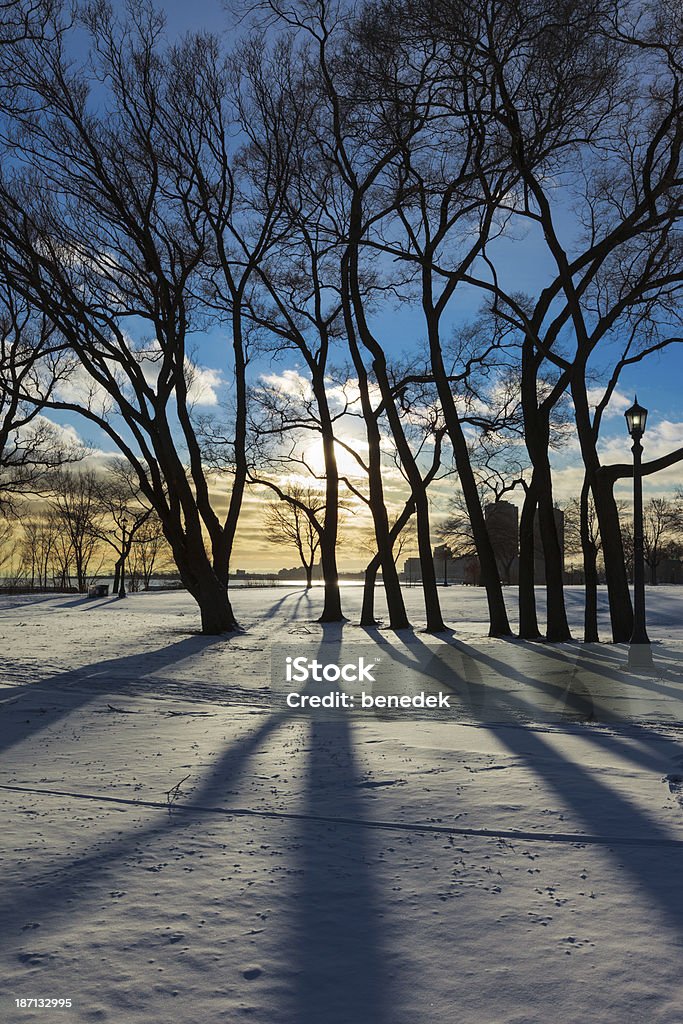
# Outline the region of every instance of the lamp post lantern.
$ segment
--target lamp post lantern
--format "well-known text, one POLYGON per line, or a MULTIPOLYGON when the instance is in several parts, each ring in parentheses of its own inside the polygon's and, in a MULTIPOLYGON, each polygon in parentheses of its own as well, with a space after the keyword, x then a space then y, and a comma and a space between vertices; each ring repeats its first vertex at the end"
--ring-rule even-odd
POLYGON ((644 432, 647 418, 647 409, 639 405, 636 396, 634 403, 625 413, 629 433, 633 441, 632 447, 634 467, 633 479, 634 509, 633 544, 633 585, 634 607, 633 629, 629 649, 628 664, 629 668, 651 668, 653 663, 650 642, 646 629, 645 600, 643 519, 642 488, 642 448, 641 439, 644 432))
POLYGON ((125 581, 125 567, 126 545, 126 533, 127 523, 125 519, 121 522, 122 534, 122 540, 121 559, 118 598, 126 598, 125 581))

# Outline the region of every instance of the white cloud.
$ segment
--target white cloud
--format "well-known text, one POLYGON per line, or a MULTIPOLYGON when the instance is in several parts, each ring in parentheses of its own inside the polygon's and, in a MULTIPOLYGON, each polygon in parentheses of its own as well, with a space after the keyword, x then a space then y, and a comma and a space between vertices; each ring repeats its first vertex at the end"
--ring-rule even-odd
POLYGON ((98 415, 105 416, 111 412, 112 400, 104 389, 93 379, 85 368, 80 364, 72 370, 69 376, 58 383, 56 390, 56 397, 60 401, 84 407, 98 415))
POLYGON ((83 441, 75 427, 69 424, 64 424, 56 423, 47 416, 39 414, 26 426, 16 432, 20 438, 34 436, 36 429, 40 429, 41 424, 46 425, 54 441, 66 447, 79 446, 83 446, 83 441))
MULTIPOLYGON (((188 400, 191 405, 209 406, 217 406, 219 402, 219 391, 225 382, 221 372, 216 369, 199 365, 193 361, 190 357, 186 356, 184 362, 184 374, 188 389, 188 400)), ((139 362, 146 381, 152 388, 156 388, 159 373, 162 363, 162 351, 158 339, 154 340, 139 351, 139 362)))
POLYGON ((211 368, 197 366, 186 360, 186 372, 188 379, 188 396, 190 403, 205 406, 216 406, 219 402, 219 391, 224 382, 221 372, 211 368))
MULTIPOLYGON (((288 369, 280 373, 262 374, 259 379, 267 387, 302 402, 312 402, 314 395, 310 379, 295 369, 288 369)), ((326 377, 325 384, 327 400, 334 415, 347 408, 357 412, 360 404, 360 391, 357 378, 350 378, 342 383, 326 377)), ((370 382, 369 387, 371 401, 376 405, 381 402, 380 389, 374 384, 370 382)))
POLYGON ((260 381, 269 388, 301 401, 310 401, 314 397, 310 381, 296 370, 284 370, 281 374, 261 374, 260 381))
MULTIPOLYGON (((115 410, 113 400, 102 386, 94 380, 82 365, 77 365, 68 377, 59 383, 56 394, 60 400, 88 408, 100 416, 108 416, 115 410)), ((219 393, 225 382, 220 370, 195 364, 190 358, 185 358, 185 376, 188 386, 189 403, 204 406, 216 406, 219 402, 219 393)), ((161 361, 159 357, 161 352, 158 341, 154 341, 139 350, 137 360, 147 383, 151 388, 156 388, 161 361)), ((130 393, 131 388, 117 364, 112 361, 107 365, 124 393, 130 393)))
POLYGON ((121 458, 120 454, 105 451, 89 444, 74 425, 56 422, 48 416, 39 414, 28 424, 16 431, 18 442, 39 438, 43 450, 47 453, 53 453, 62 448, 73 454, 84 453, 84 457, 71 464, 74 469, 105 469, 113 458, 121 458))
MULTIPOLYGON (((683 446, 683 421, 658 420, 649 424, 643 437, 643 460, 648 461, 664 456, 676 449, 683 446)), ((631 442, 624 423, 624 430, 601 439, 600 452, 601 458, 604 463, 618 463, 631 462, 631 442)))
MULTIPOLYGON (((603 415, 605 419, 612 418, 623 415, 628 408, 633 404, 633 398, 628 396, 616 389, 611 396, 607 407, 603 415)), ((605 389, 601 387, 596 387, 587 390, 589 405, 594 408, 603 398, 605 389)))

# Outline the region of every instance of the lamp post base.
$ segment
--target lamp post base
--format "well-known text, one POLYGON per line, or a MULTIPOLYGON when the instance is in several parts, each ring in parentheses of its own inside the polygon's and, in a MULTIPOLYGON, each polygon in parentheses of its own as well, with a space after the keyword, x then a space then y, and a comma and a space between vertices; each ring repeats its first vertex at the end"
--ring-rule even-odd
POLYGON ((649 669, 653 667, 653 662, 650 642, 645 643, 631 643, 629 647, 628 658, 628 668, 633 669, 649 669))

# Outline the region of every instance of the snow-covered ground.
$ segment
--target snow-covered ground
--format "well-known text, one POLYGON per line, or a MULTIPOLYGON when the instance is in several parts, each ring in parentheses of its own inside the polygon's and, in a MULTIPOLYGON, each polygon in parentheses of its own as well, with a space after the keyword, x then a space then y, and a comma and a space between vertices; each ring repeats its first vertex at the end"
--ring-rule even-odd
MULTIPOLYGON (((627 674, 624 648, 496 642, 485 637, 483 593, 458 586, 441 592, 453 633, 437 639, 420 632, 365 631, 356 625, 361 590, 344 588, 348 625, 322 627, 315 622, 322 594, 293 589, 237 590, 233 597, 245 631, 231 638, 201 638, 193 601, 183 593, 140 594, 123 601, 42 596, 0 599, 0 735, 2 1024, 29 1021, 183 1024, 253 1021, 259 1024, 608 1024, 683 1023, 683 743, 683 588, 650 589, 647 603, 657 671, 650 677, 627 674), (341 711, 334 715, 287 709, 272 667, 284 653, 317 655, 325 662, 378 655, 382 672, 373 693, 452 692, 451 712, 341 711), (15 1000, 71 998, 71 1009, 18 1007, 15 1000)), ((407 590, 411 614, 420 627, 420 593, 407 590)), ((573 622, 580 620, 580 590, 568 590, 573 622)))

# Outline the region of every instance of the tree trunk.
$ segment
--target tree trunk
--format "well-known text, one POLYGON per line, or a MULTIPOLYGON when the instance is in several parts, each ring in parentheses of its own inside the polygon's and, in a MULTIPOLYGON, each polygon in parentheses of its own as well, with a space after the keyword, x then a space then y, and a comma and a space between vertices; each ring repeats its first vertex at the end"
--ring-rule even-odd
POLYGON ((589 506, 590 484, 585 477, 580 498, 580 533, 583 557, 585 588, 584 633, 584 642, 599 642, 599 637, 597 619, 597 549, 594 541, 590 534, 589 517, 589 506))
MULTIPOLYGON (((364 588, 360 624, 364 626, 376 625, 374 610, 376 578, 379 568, 383 565, 378 552, 368 564, 365 571, 364 588)), ((390 609, 390 628, 395 630, 409 628, 410 624, 407 618, 400 585, 399 575, 392 557, 391 564, 393 571, 391 580, 383 580, 389 610, 392 606, 391 599, 392 593, 395 599, 394 607, 402 610, 402 616, 392 615, 390 609)))
POLYGON ((230 601, 227 587, 217 574, 204 546, 201 531, 194 530, 184 533, 162 517, 164 532, 171 547, 181 580, 199 606, 201 621, 202 633, 206 635, 218 635, 233 632, 238 628, 230 601))
MULTIPOLYGON (((363 402, 363 410, 366 417, 366 431, 368 439, 368 462, 370 507, 372 515, 378 552, 378 559, 382 569, 382 579, 386 597, 390 628, 395 629, 407 628, 409 623, 393 555, 393 547, 384 495, 381 473, 381 445, 378 424, 371 408, 366 409, 363 402)), ((367 386, 364 390, 367 396, 367 386)))
MULTIPOLYGON (((345 259, 342 265, 344 314, 350 351, 358 379, 359 391, 368 444, 368 466, 369 506, 372 515, 378 554, 371 564, 377 560, 374 570, 369 613, 365 613, 365 603, 368 595, 367 588, 364 593, 361 624, 366 625, 374 623, 374 587, 379 564, 382 568, 382 576, 389 616, 390 629, 402 629, 410 626, 393 555, 393 543, 396 538, 391 536, 382 480, 382 465, 381 438, 377 416, 373 407, 369 392, 367 371, 358 346, 350 309, 348 279, 348 263, 345 259)), ((369 584, 366 569, 366 588, 369 584)))
MULTIPOLYGON (((532 338, 526 337, 522 349, 521 388, 525 442, 533 467, 534 503, 538 509, 538 522, 543 550, 547 601, 546 636, 549 641, 561 642, 571 639, 564 602, 562 553, 555 523, 552 489, 552 477, 549 456, 551 401, 547 397, 539 407, 538 382, 538 358, 532 338)), ((526 522, 525 529, 530 530, 533 544, 533 523, 526 522)), ((524 585, 530 586, 528 579, 524 585)))
POLYGON ((421 569, 422 581, 428 632, 433 633, 442 632, 445 628, 439 600, 434 563, 431 547, 431 539, 427 497, 425 492, 416 495, 413 489, 415 499, 418 549, 421 569))
POLYGON ((449 388, 446 403, 451 407, 445 417, 447 429, 454 450, 456 465, 469 516, 480 569, 480 581, 486 591, 489 619, 489 637, 503 637, 512 635, 505 605, 499 571, 492 543, 488 531, 464 434, 449 388))
MULTIPOLYGON (((214 570, 222 583, 227 587, 230 573, 230 566, 236 533, 243 502, 248 472, 248 462, 246 453, 247 439, 247 406, 246 359, 244 345, 242 323, 242 292, 240 288, 234 296, 232 322, 232 342, 234 357, 235 406, 234 415, 234 461, 232 486, 226 519, 222 530, 216 530, 212 537, 214 570)), ((230 287, 230 272, 225 276, 230 287)))
MULTIPOLYGON (((459 477, 469 516, 480 568, 480 580, 486 591, 489 616, 489 635, 498 637, 511 636, 511 631, 505 605, 497 562, 486 523, 466 441, 443 361, 436 315, 430 305, 424 305, 428 321, 431 364, 448 434, 452 444, 459 477)), ((431 292, 430 281, 425 281, 425 287, 431 292)))
POLYGON ((562 642, 572 639, 566 614, 564 595, 564 588, 562 553, 556 526, 550 476, 549 461, 544 473, 544 484, 541 488, 538 508, 540 532, 543 546, 547 603, 547 617, 546 636, 549 641, 562 642))
POLYGON ((443 631, 445 627, 441 611, 431 545, 431 536, 428 499, 425 484, 404 433, 391 390, 383 354, 381 349, 373 363, 384 402, 387 415, 399 456, 408 478, 416 511, 418 550, 421 568, 422 583, 428 632, 434 633, 443 631))
MULTIPOLYGON (((381 477, 381 458, 379 448, 379 431, 377 431, 376 451, 373 451, 374 444, 370 444, 369 471, 370 504, 378 549, 377 560, 382 569, 382 580, 385 592, 389 617, 390 629, 403 629, 409 627, 409 622, 393 555, 393 543, 390 533, 381 477)), ((374 431, 368 430, 368 440, 374 431)), ((376 578, 377 566, 373 574, 376 578)))
POLYGON ((538 626, 535 597, 535 565, 534 522, 537 506, 537 484, 533 475, 531 482, 525 493, 520 520, 518 584, 519 620, 519 639, 539 639, 541 635, 538 626))
POLYGON ((583 560, 585 580, 584 642, 589 643, 599 643, 599 636, 597 620, 597 551, 592 543, 583 549, 583 560))
POLYGON ((374 610, 375 587, 377 574, 380 562, 378 554, 367 565, 365 572, 363 597, 360 621, 360 626, 371 626, 376 625, 374 610))
POLYGON ((344 621, 341 602, 336 554, 337 550, 339 515, 339 477, 334 440, 334 426, 329 407, 325 381, 325 363, 315 366, 312 382, 320 416, 325 474, 325 512, 324 527, 320 540, 321 566, 324 583, 324 605, 319 621, 323 623, 344 621))
POLYGON ((543 549, 547 603, 546 639, 555 642, 563 642, 571 639, 565 608, 562 554, 555 521, 552 488, 552 477, 548 453, 549 435, 549 416, 547 412, 539 413, 537 408, 529 414, 525 409, 525 438, 537 483, 538 524, 543 549))
POLYGON ((328 535, 323 531, 320 544, 320 554, 321 568, 324 580, 324 606, 318 621, 322 623, 343 621, 344 619, 342 611, 336 559, 336 539, 328 535))
POLYGON ((211 570, 201 579, 197 599, 200 610, 202 631, 203 635, 219 635, 232 632, 237 628, 226 588, 220 582, 211 570))
POLYGON ((591 483, 602 544, 602 550, 605 567, 605 576, 608 593, 612 634, 612 642, 617 643, 628 643, 633 629, 633 610, 625 562, 618 509, 613 493, 611 483, 598 471, 595 480, 591 483))
POLYGON ((597 452, 596 439, 591 420, 584 375, 576 372, 572 380, 572 395, 574 402, 577 430, 587 477, 593 497, 600 533, 608 594, 613 643, 629 642, 633 625, 633 612, 628 584, 618 510, 613 491, 613 485, 603 472, 597 452))
POLYGON ((391 629, 396 630, 409 628, 410 624, 404 602, 401 587, 399 575, 393 556, 393 550, 389 549, 388 555, 382 559, 382 577, 389 615, 389 625, 391 629))
POLYGON ((385 352, 372 333, 366 319, 358 263, 358 249, 362 235, 360 197, 355 195, 351 205, 351 234, 357 236, 350 244, 343 262, 348 273, 344 278, 347 283, 361 341, 372 357, 373 368, 397 451, 409 483, 417 514, 418 548, 422 572, 422 586, 424 595, 428 632, 442 632, 445 628, 441 613, 431 548, 428 500, 424 481, 405 434, 390 381, 385 352))
POLYGON ((342 611, 336 555, 338 532, 339 510, 339 479, 334 440, 334 429, 325 387, 324 372, 319 371, 313 375, 312 384, 320 416, 325 472, 325 514, 324 527, 320 536, 320 554, 321 566, 324 582, 324 607, 318 621, 322 623, 345 621, 342 611))

